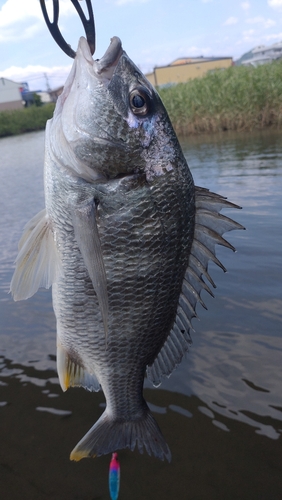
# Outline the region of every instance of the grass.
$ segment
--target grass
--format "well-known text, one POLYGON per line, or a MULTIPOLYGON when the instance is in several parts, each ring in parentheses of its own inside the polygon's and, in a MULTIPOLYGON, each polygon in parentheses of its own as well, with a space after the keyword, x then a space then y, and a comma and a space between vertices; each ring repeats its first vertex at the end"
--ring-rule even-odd
POLYGON ((27 132, 39 130, 44 129, 46 124, 47 120, 52 117, 54 109, 54 104, 47 104, 41 107, 33 106, 18 110, 6 111, 0 112, 0 137, 11 135, 15 135, 27 132))
MULTIPOLYGON (((217 132, 228 130, 251 131, 257 129, 263 129, 271 126, 278 128, 282 125, 282 61, 256 67, 233 66, 225 70, 219 70, 197 79, 167 88, 159 89, 161 97, 165 105, 177 134, 182 135, 217 132)), ((0 136, 12 135, 37 130, 44 129, 47 119, 52 117, 54 105, 50 104, 39 107, 33 106, 22 110, 8 111, 0 113, 0 136)))
POLYGON ((228 130, 248 130, 261 129, 271 126, 279 128, 282 122, 282 61, 255 67, 233 66, 226 70, 219 70, 197 79, 167 88, 158 89, 176 131, 180 135, 205 132, 218 132, 228 130))

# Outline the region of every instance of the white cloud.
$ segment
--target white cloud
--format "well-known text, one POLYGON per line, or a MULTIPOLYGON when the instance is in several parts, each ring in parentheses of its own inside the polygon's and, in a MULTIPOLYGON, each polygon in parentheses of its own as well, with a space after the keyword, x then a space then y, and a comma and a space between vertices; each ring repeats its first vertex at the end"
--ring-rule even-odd
POLYGON ((269 19, 265 19, 261 16, 255 16, 257 17, 247 19, 245 22, 251 24, 262 24, 265 29, 266 27, 266 29, 275 25, 276 25, 276 21, 269 19))
POLYGON ((282 32, 281 32, 277 34, 265 35, 263 38, 266 40, 277 40, 282 41, 282 32))
POLYGON ((145 3, 149 1, 150 0, 117 0, 116 3, 117 6, 121 6, 131 3, 145 3))
POLYGON ((255 30, 254 29, 251 29, 243 31, 243 36, 245 41, 252 40, 253 38, 252 34, 253 36, 255 32, 255 30))
MULTIPOLYGON (((32 38, 44 27, 44 20, 40 5, 39 0, 7 0, 2 6, 0 10, 0 42, 17 41, 32 38)), ((60 20, 66 16, 77 14, 72 4, 69 0, 60 0, 59 18, 60 20)), ((51 0, 47 0, 46 5, 47 11, 50 15, 50 19, 53 20, 53 4, 51 0)))
POLYGON ((265 28, 268 28, 273 26, 276 25, 276 21, 269 19, 268 18, 265 22, 265 28))
POLYGON ((225 25, 234 25, 238 23, 238 18, 234 17, 230 17, 222 24, 225 25))
POLYGON ((264 21, 264 18, 262 16, 258 16, 256 17, 247 19, 245 22, 251 24, 255 24, 260 23, 264 21))
POLYGON ((31 38, 32 38, 42 29, 42 25, 40 23, 36 23, 25 27, 23 26, 22 25, 20 31, 16 30, 12 27, 8 27, 2 28, 0 30, 0 43, 3 42, 25 40, 31 38))
POLYGON ((12 66, 5 70, 1 71, 1 77, 7 78, 17 82, 22 82, 27 81, 29 84, 30 90, 44 90, 46 87, 46 80, 44 74, 47 74, 51 88, 55 88, 60 86, 64 84, 69 73, 72 65, 64 66, 60 66, 50 67, 38 65, 34 66, 33 65, 29 65, 25 67, 12 66))
POLYGON ((241 2, 241 6, 243 10, 248 10, 250 7, 250 3, 247 1, 243 1, 245 2, 241 2))
MULTIPOLYGON (((7 0, 1 8, 0 11, 0 28, 11 26, 19 22, 23 22, 27 20, 31 20, 35 18, 39 20, 43 20, 42 10, 41 12, 40 4, 38 0, 26 0, 22 1, 16 0, 7 0)), ((68 15, 75 14, 75 11, 70 1, 68 0, 60 0, 60 17, 68 15)), ((47 10, 52 16, 53 10, 51 0, 47 0, 47 10)))
POLYGON ((10 26, 20 21, 24 21, 28 18, 33 17, 38 17, 38 13, 40 13, 40 7, 39 2, 34 2, 34 0, 28 0, 24 2, 19 2, 16 0, 7 0, 0 10, 0 26, 1 28, 10 26))
POLYGON ((282 8, 282 0, 268 0, 268 4, 270 7, 277 8, 282 8))

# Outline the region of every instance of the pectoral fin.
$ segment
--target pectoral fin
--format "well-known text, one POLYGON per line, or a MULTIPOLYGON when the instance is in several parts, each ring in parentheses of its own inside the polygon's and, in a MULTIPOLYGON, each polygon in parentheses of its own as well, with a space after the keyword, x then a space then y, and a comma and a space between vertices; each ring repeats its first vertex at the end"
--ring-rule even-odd
POLYGON ((103 321, 106 341, 107 341, 108 329, 108 301, 106 275, 96 219, 96 209, 94 203, 94 199, 91 202, 77 207, 73 210, 73 223, 75 236, 86 267, 98 299, 103 321))
POLYGON ((55 282, 58 275, 61 271, 61 262, 55 242, 53 232, 45 208, 29 221, 25 227, 23 235, 19 243, 19 252, 16 261, 16 268, 11 282, 10 289, 13 295, 15 301, 29 298, 41 287, 49 288, 55 282))

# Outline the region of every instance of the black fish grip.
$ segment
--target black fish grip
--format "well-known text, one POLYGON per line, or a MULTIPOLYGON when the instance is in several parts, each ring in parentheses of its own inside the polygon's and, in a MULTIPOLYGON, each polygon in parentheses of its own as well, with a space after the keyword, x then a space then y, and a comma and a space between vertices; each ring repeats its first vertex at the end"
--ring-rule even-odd
MULTIPOLYGON (((40 3, 43 15, 48 28, 52 36, 61 49, 70 57, 75 58, 76 53, 66 41, 62 35, 59 28, 58 24, 59 16, 59 0, 53 0, 53 21, 50 21, 46 6, 45 0, 40 0, 40 3)), ((92 55, 94 54, 95 50, 95 25, 93 11, 92 7, 91 0, 85 0, 88 10, 89 18, 87 19, 80 5, 78 0, 71 0, 83 24, 86 36, 92 55)))

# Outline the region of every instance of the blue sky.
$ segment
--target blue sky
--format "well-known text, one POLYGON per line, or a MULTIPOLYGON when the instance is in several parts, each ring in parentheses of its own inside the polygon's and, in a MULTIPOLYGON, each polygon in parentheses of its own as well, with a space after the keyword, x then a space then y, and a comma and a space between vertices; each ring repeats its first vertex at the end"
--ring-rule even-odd
MULTIPOLYGON (((92 0, 96 26, 96 48, 95 58, 101 57, 109 44, 110 38, 115 35, 119 36, 127 53, 145 74, 155 66, 167 64, 179 57, 187 56, 232 56, 235 60, 254 47, 260 45, 270 45, 282 40, 282 0, 92 0)), ((19 81, 28 81, 31 89, 46 90, 45 73, 48 77, 50 87, 54 88, 64 83, 72 62, 54 42, 44 23, 38 0, 0 0, 0 76, 19 81)), ((70 0, 60 0, 60 26, 65 39, 75 48, 79 38, 84 32, 70 0)), ((85 4, 85 0, 81 0, 81 5, 85 4)))

